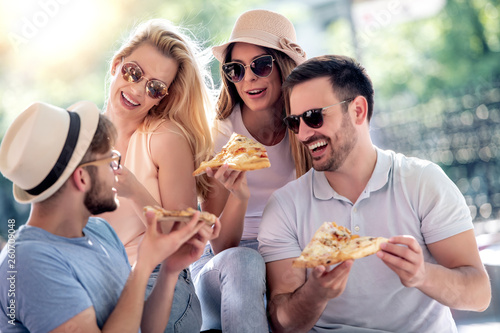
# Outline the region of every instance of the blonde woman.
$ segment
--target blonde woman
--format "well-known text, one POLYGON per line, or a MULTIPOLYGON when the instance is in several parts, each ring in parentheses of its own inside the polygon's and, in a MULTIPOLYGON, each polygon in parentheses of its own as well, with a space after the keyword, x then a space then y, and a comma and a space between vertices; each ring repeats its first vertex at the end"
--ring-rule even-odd
MULTIPOLYGON (((136 28, 113 56, 110 63, 109 94, 104 112, 116 126, 118 134, 115 147, 121 153, 123 168, 118 171, 117 193, 121 204, 115 212, 102 215, 111 224, 125 246, 130 264, 135 265, 138 247, 146 229, 145 218, 142 211, 144 205, 158 205, 168 209, 184 209, 188 207, 197 207, 198 199, 204 200, 208 192, 208 177, 192 177, 192 172, 211 154, 212 144, 209 127, 205 112, 210 106, 209 90, 206 84, 208 76, 197 46, 182 30, 165 20, 155 19, 146 22, 136 28)), ((201 324, 200 305, 191 282, 189 270, 183 270, 177 283, 169 322, 166 331, 180 330, 187 332, 199 331, 201 324)), ((147 294, 151 292, 161 267, 157 267, 151 276, 147 294)))
POLYGON ((217 120, 215 132, 215 151, 219 151, 233 132, 252 138, 266 146, 271 163, 271 168, 244 173, 231 170, 224 166, 217 171, 208 169, 207 173, 219 181, 201 207, 219 216, 223 226, 219 237, 211 241, 201 259, 191 266, 197 293, 202 305, 203 323, 202 330, 217 329, 227 332, 263 332, 268 330, 264 303, 265 285, 265 266, 262 258, 257 251, 257 235, 264 206, 272 192, 305 173, 312 166, 304 146, 289 135, 283 122, 285 114, 281 85, 292 69, 306 59, 305 53, 296 42, 295 30, 291 22, 281 14, 265 10, 252 10, 242 14, 236 22, 228 42, 211 49, 221 65, 222 86, 217 105, 217 120))

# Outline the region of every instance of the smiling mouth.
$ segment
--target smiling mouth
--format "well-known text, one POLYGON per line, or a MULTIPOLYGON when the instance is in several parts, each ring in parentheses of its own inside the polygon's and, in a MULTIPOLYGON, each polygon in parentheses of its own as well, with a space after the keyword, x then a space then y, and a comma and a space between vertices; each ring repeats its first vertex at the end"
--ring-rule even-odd
POLYGON ((250 95, 256 95, 260 94, 266 90, 267 89, 257 89, 248 91, 246 92, 250 95))
POLYGON ((327 145, 327 142, 324 140, 320 140, 322 141, 318 141, 310 145, 307 145, 307 146, 311 152, 314 152, 319 150, 323 148, 327 145))
POLYGON ((123 92, 121 94, 124 99, 128 105, 133 106, 138 106, 141 104, 133 100, 130 96, 123 92))

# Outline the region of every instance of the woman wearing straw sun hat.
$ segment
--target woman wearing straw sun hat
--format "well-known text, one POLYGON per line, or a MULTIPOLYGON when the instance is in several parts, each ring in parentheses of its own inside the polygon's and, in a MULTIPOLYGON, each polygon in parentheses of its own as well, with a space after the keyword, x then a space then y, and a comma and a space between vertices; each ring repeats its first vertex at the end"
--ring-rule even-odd
POLYGON ((289 135, 283 123, 284 113, 284 103, 281 91, 281 84, 294 67, 306 60, 306 54, 297 43, 295 30, 291 22, 281 14, 266 10, 252 10, 244 13, 237 19, 228 42, 212 48, 213 54, 220 63, 222 85, 217 104, 216 122, 214 128, 215 152, 220 151, 233 132, 252 138, 265 145, 271 162, 270 168, 248 172, 230 171, 226 165, 214 171, 207 169, 207 174, 217 180, 202 208, 220 216, 222 227, 220 236, 208 245, 202 258, 191 266, 196 288, 202 307, 203 325, 201 330, 220 329, 225 332, 262 332, 268 329, 264 305, 265 285, 265 265, 258 251, 257 234, 264 207, 271 193, 307 171, 311 165, 303 146, 289 135))

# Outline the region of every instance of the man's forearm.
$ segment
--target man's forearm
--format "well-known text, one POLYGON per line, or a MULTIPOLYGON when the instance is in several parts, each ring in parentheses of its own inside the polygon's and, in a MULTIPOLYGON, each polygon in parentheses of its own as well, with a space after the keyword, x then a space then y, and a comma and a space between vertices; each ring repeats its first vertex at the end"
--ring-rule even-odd
POLYGON ((430 297, 435 299, 439 302, 453 309, 475 311, 483 311, 488 307, 491 297, 491 288, 488 276, 485 270, 480 271, 477 267, 467 266, 450 269, 434 264, 426 263, 426 267, 427 275, 425 283, 421 286, 417 288, 430 297))
POLYGON ((271 320, 273 327, 273 332, 283 333, 290 332, 298 333, 299 332, 306 332, 310 330, 318 320, 321 314, 324 310, 327 304, 327 300, 322 300, 314 301, 308 295, 306 283, 304 284, 292 293, 275 295, 271 300, 269 304, 269 309, 271 320))

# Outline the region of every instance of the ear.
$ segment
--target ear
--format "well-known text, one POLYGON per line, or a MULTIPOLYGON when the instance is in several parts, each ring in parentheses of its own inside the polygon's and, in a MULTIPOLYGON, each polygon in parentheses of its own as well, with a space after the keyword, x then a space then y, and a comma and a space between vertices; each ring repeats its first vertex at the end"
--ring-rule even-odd
POLYGON ((111 65, 110 72, 113 77, 116 73, 117 68, 118 66, 122 61, 120 57, 118 57, 114 59, 111 65))
POLYGON ((368 106, 366 98, 363 96, 357 96, 351 103, 350 107, 354 109, 355 123, 358 125, 360 125, 366 121, 367 119, 368 106))
POLYGON ((90 175, 85 169, 81 167, 77 167, 77 168, 73 173, 70 178, 71 178, 73 184, 77 190, 83 192, 87 192, 91 187, 91 182, 90 175))

